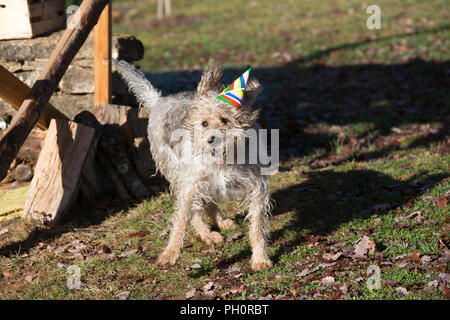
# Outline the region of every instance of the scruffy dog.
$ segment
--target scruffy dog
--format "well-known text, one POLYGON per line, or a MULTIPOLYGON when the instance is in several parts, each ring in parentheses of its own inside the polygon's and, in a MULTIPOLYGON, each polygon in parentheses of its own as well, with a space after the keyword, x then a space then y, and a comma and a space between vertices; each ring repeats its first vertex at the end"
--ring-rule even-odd
POLYGON ((192 225, 202 240, 211 245, 223 242, 221 233, 211 231, 206 219, 207 215, 221 230, 237 227, 235 222, 229 219, 225 219, 219 210, 217 202, 225 200, 237 200, 248 209, 249 235, 252 250, 251 267, 256 271, 273 267, 267 254, 268 216, 271 207, 269 194, 265 176, 261 175, 259 164, 239 164, 222 161, 227 148, 235 148, 235 137, 242 136, 245 130, 251 128, 258 115, 258 111, 251 111, 251 107, 262 88, 256 78, 248 80, 241 108, 238 109, 218 99, 217 96, 224 87, 221 82, 223 71, 219 65, 211 65, 206 68, 195 93, 181 93, 164 97, 147 80, 143 74, 124 61, 114 61, 117 69, 139 101, 149 112, 148 134, 151 152, 157 168, 169 181, 176 203, 172 229, 167 246, 157 260, 157 264, 162 266, 175 264, 180 254, 189 224, 192 225), (185 131, 188 135, 179 134, 185 131))

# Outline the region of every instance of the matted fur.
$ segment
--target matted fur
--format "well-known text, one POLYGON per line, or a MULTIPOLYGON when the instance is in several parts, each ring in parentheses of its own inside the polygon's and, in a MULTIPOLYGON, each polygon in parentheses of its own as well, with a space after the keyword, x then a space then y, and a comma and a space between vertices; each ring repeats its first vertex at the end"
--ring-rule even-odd
POLYGON ((221 81, 223 70, 219 65, 212 65, 206 68, 195 93, 181 93, 165 97, 149 83, 143 74, 124 61, 115 62, 116 67, 142 106, 146 108, 149 114, 148 135, 151 151, 158 170, 165 176, 170 183, 172 192, 175 198, 175 208, 169 242, 163 253, 159 257, 157 263, 161 265, 173 265, 179 257, 188 226, 192 225, 203 241, 210 244, 223 242, 223 237, 217 232, 212 232, 204 217, 209 216, 221 230, 237 226, 232 220, 224 218, 217 207, 218 202, 224 200, 237 200, 248 210, 249 234, 252 251, 251 263, 254 271, 269 268, 273 265, 267 255, 268 217, 271 207, 268 189, 265 177, 260 174, 260 166, 256 164, 229 164, 219 161, 222 152, 235 144, 233 139, 223 139, 223 144, 216 149, 211 149, 211 145, 207 141, 211 134, 211 130, 233 136, 242 136, 245 130, 251 127, 258 115, 258 111, 252 111, 251 107, 262 88, 256 79, 249 79, 240 111, 216 98, 224 87, 221 81), (189 161, 180 161, 189 143, 193 145, 193 154, 189 161), (189 139, 173 139, 173 134, 178 130, 186 130, 189 134, 189 139), (204 126, 206 121, 208 129, 204 126))

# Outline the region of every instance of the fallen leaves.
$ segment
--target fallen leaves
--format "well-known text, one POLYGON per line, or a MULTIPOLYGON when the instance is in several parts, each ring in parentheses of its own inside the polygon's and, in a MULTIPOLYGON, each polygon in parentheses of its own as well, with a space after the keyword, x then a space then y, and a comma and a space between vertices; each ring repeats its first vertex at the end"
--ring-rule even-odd
POLYGON ((420 257, 420 252, 417 252, 413 251, 411 252, 410 252, 408 256, 408 260, 411 262, 417 263, 421 263, 422 261, 420 257))
POLYGON ((194 297, 195 297, 197 291, 195 287, 192 287, 191 289, 187 291, 185 297, 187 298, 185 299, 190 299, 194 297))
POLYGON ((335 261, 340 257, 341 257, 343 253, 342 252, 338 252, 333 254, 331 253, 324 253, 322 256, 325 260, 330 261, 335 261))
POLYGON ((370 239, 369 237, 365 236, 363 236, 360 240, 359 239, 354 247, 354 252, 352 256, 355 258, 366 258, 368 254, 369 255, 370 255, 374 254, 375 250, 375 242, 371 240, 370 239))
POLYGON ((231 243, 241 238, 242 238, 243 234, 239 232, 231 234, 228 236, 227 235, 226 241, 227 243, 231 243))
POLYGON ((149 234, 150 232, 149 230, 145 229, 142 230, 128 233, 127 236, 131 238, 139 237, 143 237, 149 234))
POLYGON ((115 297, 120 300, 128 300, 128 299, 130 296, 130 292, 128 291, 124 291, 119 293, 115 296, 115 297))
POLYGON ((448 196, 446 193, 445 195, 437 199, 436 204, 437 207, 442 208, 446 208, 447 206, 448 200, 448 196))
POLYGON ((131 249, 133 250, 129 250, 124 252, 119 255, 119 258, 125 258, 136 253, 137 253, 138 250, 136 249, 131 249))

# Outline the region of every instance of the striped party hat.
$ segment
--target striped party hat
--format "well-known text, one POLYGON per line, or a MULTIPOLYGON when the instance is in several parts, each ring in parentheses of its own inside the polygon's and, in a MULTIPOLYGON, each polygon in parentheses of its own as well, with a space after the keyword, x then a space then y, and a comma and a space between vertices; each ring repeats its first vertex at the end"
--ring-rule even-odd
POLYGON ((246 71, 237 79, 217 96, 217 98, 225 102, 234 106, 239 110, 242 104, 244 93, 250 72, 252 68, 250 68, 246 71))

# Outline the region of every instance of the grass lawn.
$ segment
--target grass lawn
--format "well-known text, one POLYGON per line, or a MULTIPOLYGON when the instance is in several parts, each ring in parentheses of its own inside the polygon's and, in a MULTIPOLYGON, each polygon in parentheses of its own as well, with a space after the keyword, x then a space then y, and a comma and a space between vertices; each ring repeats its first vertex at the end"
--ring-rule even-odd
POLYGON ((270 219, 271 232, 269 254, 275 266, 270 271, 252 272, 249 267, 250 250, 244 212, 229 203, 222 204, 223 213, 236 220, 240 228, 222 233, 228 241, 212 248, 199 241, 191 230, 177 266, 164 270, 155 267, 155 259, 168 241, 168 222, 173 211, 173 199, 164 188, 146 201, 130 204, 106 199, 80 209, 53 229, 41 229, 16 219, 0 223, 0 299, 186 299, 385 299, 448 299, 450 295, 448 270, 450 217, 447 203, 450 197, 450 125, 450 11, 445 0, 377 1, 382 13, 382 30, 366 29, 367 5, 355 0, 275 1, 173 1, 174 16, 162 22, 156 22, 156 1, 114 1, 114 31, 133 34, 145 44, 145 58, 138 63, 165 93, 192 88, 201 73, 191 70, 203 68, 211 58, 224 62, 226 81, 232 81, 249 64, 265 89, 256 102, 262 108, 261 123, 263 128, 280 128, 280 171, 269 178, 269 186, 276 205, 270 219), (67 289, 67 266, 78 265, 81 273, 81 289, 67 289), (369 268, 379 269, 379 288, 368 289, 375 278, 369 268), (175 81, 158 81, 166 76, 175 81))

